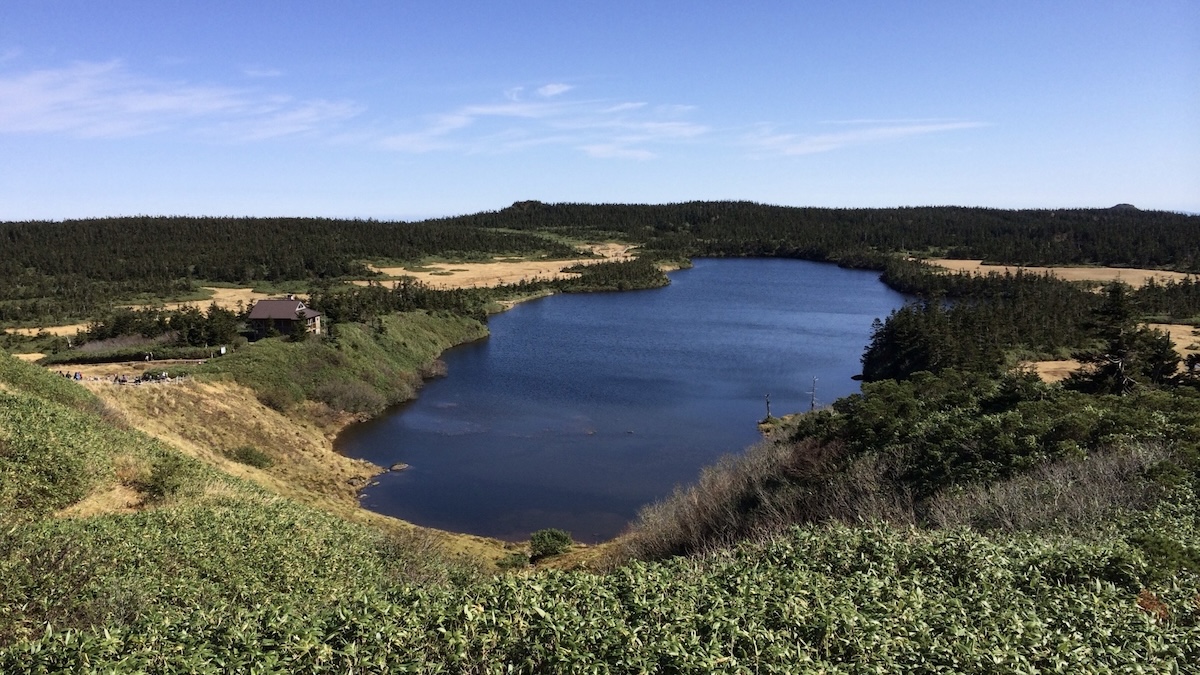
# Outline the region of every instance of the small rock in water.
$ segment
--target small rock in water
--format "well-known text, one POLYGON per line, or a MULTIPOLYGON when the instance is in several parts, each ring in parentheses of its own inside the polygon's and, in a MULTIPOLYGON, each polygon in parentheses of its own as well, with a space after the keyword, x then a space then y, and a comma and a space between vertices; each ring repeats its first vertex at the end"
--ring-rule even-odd
POLYGON ((397 472, 406 470, 410 468, 410 465, 405 463, 397 463, 390 466, 390 471, 397 472))

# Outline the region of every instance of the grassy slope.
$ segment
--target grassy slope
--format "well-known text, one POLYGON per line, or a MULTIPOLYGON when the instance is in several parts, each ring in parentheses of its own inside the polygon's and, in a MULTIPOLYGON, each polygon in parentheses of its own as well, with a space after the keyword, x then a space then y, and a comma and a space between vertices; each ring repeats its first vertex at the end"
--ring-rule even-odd
MULTIPOLYGON (((337 432, 360 415, 331 408, 327 403, 295 399, 330 390, 330 384, 345 384, 334 393, 355 395, 349 402, 369 401, 374 407, 413 396, 422 372, 429 372, 438 354, 450 346, 486 335, 486 329, 474 320, 416 312, 388 317, 378 326, 341 325, 336 342, 312 340, 299 344, 277 339, 261 341, 226 357, 209 362, 190 379, 168 385, 116 386, 104 381, 86 384, 137 428, 226 473, 254 481, 273 492, 352 520, 402 535, 412 526, 359 508, 356 491, 382 468, 338 454, 331 443, 337 432), (260 468, 233 461, 226 453, 248 444, 272 461, 270 466, 260 468), (274 408, 261 403, 265 398, 274 408)), ((469 535, 430 533, 447 549, 487 560, 506 554, 503 543, 469 535)))
POLYGON ((7 672, 237 672, 822 672, 1106 672, 1113 668, 1178 673, 1200 658, 1200 627, 1186 609, 1194 590, 1176 588, 1161 596, 1136 596, 1142 562, 1131 549, 1058 539, 987 538, 965 531, 921 532, 878 527, 797 528, 763 545, 746 545, 699 560, 679 558, 664 563, 632 564, 605 576, 580 571, 501 577, 455 586, 403 585, 341 598, 312 613, 295 603, 203 607, 185 617, 153 617, 105 634, 48 633, 37 641, 0 652, 0 667, 7 672))
POLYGON ((428 368, 445 349, 460 343, 487 336, 486 327, 472 319, 454 315, 418 311, 379 318, 373 325, 343 324, 336 326, 331 339, 307 341, 300 345, 280 338, 265 340, 223 358, 211 361, 197 370, 197 374, 225 376, 256 391, 265 403, 284 410, 304 400, 323 400, 330 403, 358 405, 362 409, 352 411, 375 415, 385 407, 411 398, 428 368))
POLYGON ((401 546, 378 530, 357 525, 278 496, 248 481, 229 476, 140 432, 119 428, 95 412, 105 406, 77 384, 0 354, 0 487, 0 643, 39 634, 47 624, 62 628, 118 623, 151 610, 167 613, 226 602, 244 604, 299 601, 301 607, 369 589, 409 572, 423 578, 448 574, 436 557, 422 550, 430 545, 401 546), (55 515, 93 495, 116 488, 128 489, 138 496, 135 512, 87 518, 66 518, 55 515))
MULTIPOLYGON (((0 672, 227 672, 231 670, 491 672, 509 665, 525 673, 575 670, 737 672, 1066 669, 1075 673, 1136 665, 1155 672, 1184 667, 1200 659, 1200 597, 1194 571, 1158 579, 1138 547, 1065 535, 980 535, 961 530, 927 532, 880 526, 812 526, 790 530, 781 537, 700 558, 625 565, 605 575, 579 571, 477 579, 426 551, 426 540, 393 538, 286 499, 119 425, 122 415, 73 383, 0 356, 0 468, 5 525, 0 540, 0 645, 0 672), (53 515, 115 485, 139 495, 134 513, 78 519, 53 515)), ((315 342, 288 350, 268 342, 263 351, 222 362, 234 378, 267 391, 281 383, 266 349, 304 355, 289 367, 325 367, 325 359, 356 359, 329 355, 315 342)), ((1184 495, 1132 525, 1199 550, 1196 499, 1184 495)), ((357 328, 338 337, 339 350, 377 360, 366 331, 391 336, 387 326, 357 328)), ((147 398, 125 410, 167 411, 167 388, 118 388, 147 398)), ((199 382, 196 387, 218 387, 209 396, 173 403, 179 416, 234 384, 199 382)), ((197 436, 188 447, 211 449, 220 444, 197 436)), ((402 338, 390 348, 437 341, 402 338)), ((317 391, 298 377, 301 393, 317 391)), ((418 327, 431 317, 410 317, 418 327)))

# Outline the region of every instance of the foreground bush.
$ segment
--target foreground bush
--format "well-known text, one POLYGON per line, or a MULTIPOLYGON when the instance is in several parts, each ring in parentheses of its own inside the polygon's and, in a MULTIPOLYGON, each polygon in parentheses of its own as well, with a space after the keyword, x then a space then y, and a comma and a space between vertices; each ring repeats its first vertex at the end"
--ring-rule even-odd
POLYGON ((530 542, 532 559, 536 559, 560 554, 565 552, 569 549, 573 542, 571 535, 564 530, 553 528, 539 530, 532 533, 530 542))
POLYGON ((1105 672, 1113 669, 1179 673, 1200 661, 1200 613, 1195 576, 1181 576, 1155 593, 1139 589, 1147 565, 1138 550, 1127 546, 1087 544, 1067 539, 990 539, 962 530, 928 533, 886 527, 798 528, 767 544, 743 547, 704 559, 632 564, 607 575, 576 572, 500 577, 459 587, 400 587, 333 600, 321 611, 307 613, 282 601, 264 605, 219 605, 172 615, 151 616, 127 628, 108 632, 49 631, 35 640, 0 651, 1 672, 456 672, 763 672, 1105 672))
POLYGON ((222 452, 228 458, 240 463, 260 469, 265 469, 274 465, 274 459, 268 454, 256 447, 251 445, 243 445, 222 452))

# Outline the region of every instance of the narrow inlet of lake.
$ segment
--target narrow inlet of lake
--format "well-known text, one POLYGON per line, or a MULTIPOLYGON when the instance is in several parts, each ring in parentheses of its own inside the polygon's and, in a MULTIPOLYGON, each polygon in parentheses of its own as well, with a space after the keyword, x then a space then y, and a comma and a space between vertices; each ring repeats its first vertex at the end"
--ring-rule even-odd
POLYGON ((405 462, 409 470, 384 474, 361 495, 364 507, 421 525, 515 541, 552 526, 570 531, 576 540, 593 543, 616 536, 643 507, 698 479, 701 469, 760 440, 755 423, 765 416, 765 394, 775 415, 809 409, 814 377, 818 407, 858 391, 856 376, 873 321, 903 305, 904 297, 883 285, 875 272, 842 269, 833 265, 785 259, 699 259, 693 268, 672 273, 670 287, 623 293, 559 295, 523 303, 488 320, 492 337, 446 352, 447 376, 428 382, 416 400, 346 430, 337 441, 340 452, 384 466, 405 462))

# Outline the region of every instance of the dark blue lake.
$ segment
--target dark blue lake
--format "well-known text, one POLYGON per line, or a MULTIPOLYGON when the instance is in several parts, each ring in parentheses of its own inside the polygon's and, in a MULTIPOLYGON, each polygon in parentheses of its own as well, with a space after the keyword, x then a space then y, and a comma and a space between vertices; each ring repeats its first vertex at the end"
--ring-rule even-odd
POLYGON ((490 319, 491 338, 447 351, 447 376, 427 383, 416 400, 348 430, 337 440, 340 452, 385 466, 400 462, 412 465, 408 471, 385 474, 361 495, 364 507, 418 524, 510 540, 522 540, 538 528, 566 528, 578 541, 595 542, 616 536, 642 507, 695 480, 703 467, 759 441, 756 422, 765 415, 764 395, 769 392, 774 415, 809 409, 814 377, 818 406, 858 391, 857 374, 872 322, 902 305, 904 297, 882 285, 876 273, 842 269, 833 265, 782 259, 700 259, 692 269, 673 272, 667 288, 623 293, 559 295, 524 303, 490 319))

